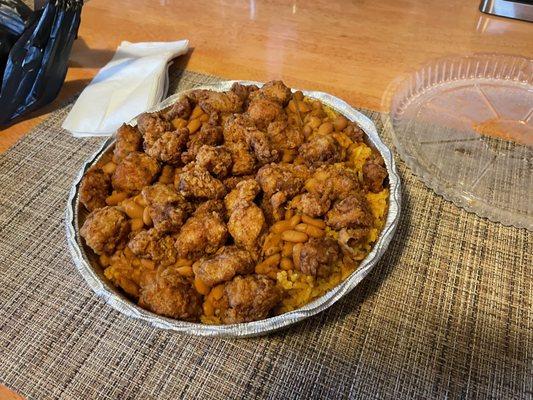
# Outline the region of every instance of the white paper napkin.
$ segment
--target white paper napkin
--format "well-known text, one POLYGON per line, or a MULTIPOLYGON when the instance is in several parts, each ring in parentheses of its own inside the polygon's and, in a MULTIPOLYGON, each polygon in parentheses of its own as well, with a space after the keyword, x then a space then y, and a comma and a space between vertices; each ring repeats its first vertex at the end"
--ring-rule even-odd
POLYGON ((188 39, 174 42, 154 42, 138 43, 122 42, 118 48, 112 60, 104 67, 100 71, 79 97, 62 125, 76 137, 99 136, 104 136, 113 134, 121 124, 128 121, 140 113, 161 101, 168 88, 168 64, 170 60, 187 52, 188 48, 188 39))

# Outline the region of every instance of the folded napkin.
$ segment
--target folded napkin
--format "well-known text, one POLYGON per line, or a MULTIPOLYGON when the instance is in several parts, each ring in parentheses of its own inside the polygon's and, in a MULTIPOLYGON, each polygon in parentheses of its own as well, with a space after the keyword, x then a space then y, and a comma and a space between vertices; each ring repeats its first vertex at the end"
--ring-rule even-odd
POLYGON ((138 43, 122 42, 118 48, 113 58, 107 65, 103 67, 92 81, 81 94, 62 125, 76 137, 97 136, 111 135, 123 123, 161 101, 168 88, 168 64, 170 60, 187 52, 188 48, 188 39, 174 42, 156 42, 138 43))

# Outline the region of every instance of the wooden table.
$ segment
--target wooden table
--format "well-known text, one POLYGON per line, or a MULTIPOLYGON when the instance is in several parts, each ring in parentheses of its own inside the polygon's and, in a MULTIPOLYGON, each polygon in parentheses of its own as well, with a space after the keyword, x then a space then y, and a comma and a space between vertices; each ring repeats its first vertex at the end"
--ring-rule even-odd
POLYGON ((187 1, 173 0, 91 0, 84 7, 79 35, 72 52, 66 82, 58 99, 51 105, 0 133, 0 152, 4 151, 68 98, 83 89, 102 66, 112 58, 114 50, 121 41, 163 41, 189 38, 191 46, 190 53, 178 61, 189 69, 236 79, 266 80, 279 77, 291 85, 330 92, 358 106, 378 110, 388 109, 381 99, 391 83, 428 60, 452 54, 467 54, 477 52, 492 52, 533 56, 533 24, 486 15, 478 12, 478 0, 407 0, 357 1, 297 0, 290 2, 282 0, 253 0, 233 2, 206 0, 187 1))
MULTIPOLYGON (((205 0, 186 1, 174 0, 90 0, 84 7, 79 36, 73 47, 66 82, 57 100, 49 106, 0 133, 0 152, 4 151, 67 99, 83 89, 102 66, 112 58, 114 50, 121 41, 165 41, 189 38, 191 47, 189 54, 179 59, 178 63, 191 70, 236 79, 265 80, 279 78, 293 86, 330 92, 357 106, 386 111, 389 106, 382 100, 393 83, 425 62, 445 55, 490 52, 533 56, 533 24, 484 15, 478 11, 479 0, 402 0, 360 1, 296 0, 290 2, 282 0, 253 0, 236 2, 205 0)), ((0 386, 0 399, 19 399, 17 395, 0 386)))

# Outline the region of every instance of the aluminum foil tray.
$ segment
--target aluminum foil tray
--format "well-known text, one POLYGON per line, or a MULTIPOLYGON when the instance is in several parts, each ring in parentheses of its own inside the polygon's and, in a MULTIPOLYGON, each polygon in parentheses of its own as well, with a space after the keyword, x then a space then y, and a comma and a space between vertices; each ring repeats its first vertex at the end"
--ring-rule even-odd
MULTIPOLYGON (((79 201, 79 186, 84 173, 102 157, 113 149, 115 138, 111 136, 93 156, 86 161, 75 179, 69 195, 65 218, 67 241, 76 267, 93 291, 115 309, 127 316, 148 322, 155 327, 193 335, 227 337, 248 337, 264 335, 288 326, 325 310, 357 286, 377 263, 388 247, 399 221, 401 200, 401 185, 392 153, 382 142, 372 121, 343 101, 331 95, 321 92, 302 90, 305 96, 317 99, 358 124, 365 132, 371 142, 383 157, 389 176, 390 194, 388 214, 384 228, 372 250, 351 275, 328 293, 301 308, 281 315, 262 320, 247 323, 227 325, 209 325, 182 321, 157 315, 136 305, 106 279, 94 253, 87 247, 79 232, 87 213, 79 201)), ((229 90, 234 82, 238 82, 247 85, 255 84, 262 87, 262 83, 249 81, 227 81, 199 88, 220 91, 229 90)), ((148 111, 158 111, 170 105, 189 91, 183 91, 169 97, 148 111)), ((128 123, 135 126, 136 118, 128 123)))

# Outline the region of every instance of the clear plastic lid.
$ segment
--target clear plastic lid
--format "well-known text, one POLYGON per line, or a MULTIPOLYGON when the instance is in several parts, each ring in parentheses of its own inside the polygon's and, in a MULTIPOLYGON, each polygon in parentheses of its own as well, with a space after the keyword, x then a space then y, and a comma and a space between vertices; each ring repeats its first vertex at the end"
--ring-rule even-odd
POLYGON ((441 59, 425 66, 400 84, 394 93, 391 104, 391 115, 395 145, 400 156, 425 183, 440 195, 471 212, 504 224, 533 230, 533 60, 513 56, 491 55, 441 59))

